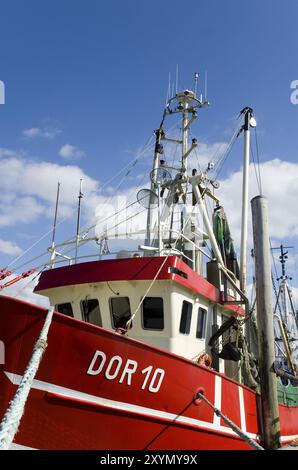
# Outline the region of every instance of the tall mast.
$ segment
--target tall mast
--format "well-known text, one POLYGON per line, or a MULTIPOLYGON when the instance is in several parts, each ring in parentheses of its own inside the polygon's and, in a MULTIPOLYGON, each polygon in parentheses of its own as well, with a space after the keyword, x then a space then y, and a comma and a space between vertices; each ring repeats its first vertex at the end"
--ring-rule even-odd
POLYGON ((244 294, 246 293, 247 271, 247 239, 248 217, 248 201, 249 167, 250 143, 250 128, 251 126, 255 127, 255 122, 252 118, 253 112, 252 108, 246 106, 241 112, 241 114, 244 114, 244 124, 243 128, 244 134, 244 142, 243 165, 243 172, 242 195, 242 210, 241 233, 240 260, 240 285, 241 289, 244 294))
MULTIPOLYGON (((159 129, 155 131, 156 141, 153 162, 153 170, 151 173, 151 190, 149 198, 149 206, 147 216, 146 241, 146 248, 149 252, 152 245, 153 251, 162 254, 163 229, 169 216, 172 219, 170 231, 169 240, 171 240, 173 220, 172 213, 174 206, 181 196, 184 203, 186 203, 187 189, 187 185, 191 182, 187 173, 187 160, 192 151, 197 147, 197 141, 194 137, 189 145, 188 139, 188 130, 197 117, 197 109, 210 103, 197 98, 195 92, 187 89, 178 92, 167 101, 162 120, 159 129), (167 167, 165 160, 160 160, 163 150, 162 141, 170 142, 181 145, 181 157, 180 168, 167 167), (166 117, 174 114, 181 114, 181 122, 182 136, 180 139, 167 137, 163 129, 163 124, 166 117), (152 229, 152 209, 156 204, 156 196, 158 196, 158 232, 153 239, 151 235, 152 229), (164 193, 165 189, 169 190, 162 206, 160 204, 160 198, 164 193), (177 173, 173 179, 171 173, 175 169, 177 173)), ((198 74, 195 75, 195 85, 197 85, 198 78, 198 74)), ((181 229, 183 231, 183 223, 181 229)))
POLYGON ((284 251, 287 249, 294 248, 291 246, 284 246, 282 243, 280 246, 276 248, 272 248, 272 250, 279 250, 280 252, 279 260, 280 260, 282 271, 282 275, 276 280, 281 281, 279 290, 279 294, 281 294, 282 302, 283 306, 282 313, 283 318, 282 319, 287 326, 288 320, 289 311, 288 292, 288 282, 287 284, 288 277, 286 273, 285 265, 288 258, 288 251, 284 251))
POLYGON ((279 258, 282 268, 282 275, 276 280, 281 281, 277 297, 276 308, 281 297, 282 309, 280 309, 280 317, 276 315, 280 324, 280 329, 281 337, 283 341, 289 365, 293 373, 296 374, 297 368, 296 364, 293 361, 293 352, 295 348, 292 342, 296 340, 295 335, 297 331, 297 324, 295 316, 295 310, 291 299, 291 295, 288 282, 289 278, 286 273, 285 265, 288 258, 288 251, 284 251, 294 247, 290 246, 285 246, 281 244, 278 248, 272 248, 272 250, 280 250, 280 254, 279 258), (296 326, 293 333, 293 326, 295 325, 296 326), (293 324, 293 318, 294 320, 294 325, 293 324))
POLYGON ((78 248, 79 244, 80 232, 80 225, 81 207, 81 200, 83 196, 82 191, 82 179, 80 179, 80 187, 78 199, 79 199, 78 206, 77 220, 76 237, 75 257, 75 263, 77 263, 78 248))

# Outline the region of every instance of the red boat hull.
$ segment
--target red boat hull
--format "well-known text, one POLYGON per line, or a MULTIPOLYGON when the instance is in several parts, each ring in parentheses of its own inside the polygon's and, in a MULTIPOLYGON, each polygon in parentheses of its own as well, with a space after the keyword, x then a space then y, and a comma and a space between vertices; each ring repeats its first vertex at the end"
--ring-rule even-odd
MULTIPOLYGON (((110 331, 55 313, 48 337, 48 346, 33 384, 15 443, 26 447, 41 449, 151 449, 219 449, 247 449, 251 448, 217 417, 206 403, 194 398, 199 390, 227 416, 253 439, 257 440, 260 433, 257 415, 257 397, 255 393, 222 375, 175 355, 110 331)), ((33 346, 42 328, 46 313, 45 309, 6 297, 0 297, 0 340, 5 344, 5 363, 0 366, 0 418, 4 414, 30 358, 33 346)), ((298 436, 298 408, 280 406, 283 445, 298 436)))

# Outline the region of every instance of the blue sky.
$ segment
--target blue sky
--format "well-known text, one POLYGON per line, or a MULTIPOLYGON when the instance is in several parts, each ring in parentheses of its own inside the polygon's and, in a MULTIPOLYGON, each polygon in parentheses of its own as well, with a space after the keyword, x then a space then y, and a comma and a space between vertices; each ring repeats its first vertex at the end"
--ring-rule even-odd
MULTIPOLYGON (((1 240, 13 243, 20 249, 24 250, 50 228, 54 202, 55 170, 66 165, 70 176, 75 166, 75 178, 68 183, 77 192, 80 174, 90 177, 92 198, 96 197, 98 186, 131 160, 148 139, 159 123, 167 89, 169 71, 174 79, 176 64, 179 64, 179 83, 183 88, 192 86, 194 72, 208 73, 208 96, 211 106, 202 112, 195 130, 199 141, 211 146, 218 142, 227 142, 237 114, 246 104, 253 107, 257 116, 261 162, 270 161, 276 158, 292 164, 285 169, 295 178, 281 186, 280 200, 290 184, 295 186, 298 142, 298 107, 290 102, 290 83, 298 78, 297 55, 297 27, 298 5, 295 1, 253 0, 249 2, 204 0, 179 1, 133 0, 107 2, 91 0, 12 0, 1 2, 0 55, 0 78, 6 85, 6 104, 0 106, 0 138, 1 158, 18 160, 19 183, 14 185, 12 163, 6 161, 6 170, 2 174, 6 200, 11 206, 11 216, 17 205, 20 209, 13 222, 11 217, 0 218, 1 240), (41 165, 53 185, 49 187, 52 195, 34 191, 41 165), (24 172, 27 178, 24 190, 21 176, 24 172)), ((289 199, 293 206, 293 221, 284 243, 297 245, 298 224, 292 192, 289 199)), ((223 176, 228 179, 241 165, 241 145, 237 146, 223 176)), ((0 254, 1 266, 6 266, 13 257, 4 248, 0 254)), ((75 224, 67 222, 59 239, 69 236, 75 224)), ((33 251, 33 256, 49 244, 47 239, 33 251)), ((272 181, 275 192, 279 191, 279 179, 272 181)), ((285 215, 280 212, 280 224, 285 215)), ((65 210, 71 207, 69 200, 65 210)), ((278 175, 279 166, 273 176, 278 175)))

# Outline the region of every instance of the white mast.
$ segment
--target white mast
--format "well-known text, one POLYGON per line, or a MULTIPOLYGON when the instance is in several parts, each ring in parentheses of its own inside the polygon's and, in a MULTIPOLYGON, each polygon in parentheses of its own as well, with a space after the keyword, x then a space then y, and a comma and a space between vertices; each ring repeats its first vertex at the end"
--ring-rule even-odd
POLYGON ((240 285, 241 289, 244 294, 246 293, 247 271, 247 240, 248 218, 248 195, 249 173, 250 140, 250 126, 255 127, 255 121, 256 120, 252 119, 253 111, 250 107, 245 107, 241 112, 241 114, 244 114, 244 125, 242 129, 244 130, 244 143, 243 166, 243 173, 242 196, 242 210, 241 233, 240 260, 240 285))
MULTIPOLYGON (((188 130, 197 117, 196 109, 201 108, 209 103, 201 99, 197 99, 195 93, 190 90, 184 90, 178 92, 168 100, 159 129, 155 131, 156 138, 153 165, 153 170, 151 173, 151 189, 149 199, 149 206, 147 215, 146 248, 149 252, 151 247, 153 248, 152 252, 158 252, 162 256, 163 248, 163 233, 166 221, 171 214, 175 204, 182 195, 183 202, 186 203, 187 189, 188 183, 191 183, 187 173, 187 160, 192 151, 197 147, 197 141, 194 137, 189 145, 188 139, 188 130), (162 140, 181 145, 181 164, 180 168, 167 167, 165 160, 160 160, 163 150, 163 146, 161 142, 162 140), (181 140, 168 138, 163 129, 164 118, 178 113, 182 114, 182 120, 181 124, 182 132, 182 136, 181 140), (158 196, 158 209, 157 232, 153 239, 150 235, 152 231, 152 216, 151 209, 156 203, 156 196, 158 196), (162 209, 160 203, 160 198, 165 188, 169 190, 162 209), (177 171, 176 176, 172 179, 171 175, 168 169, 177 171)), ((198 74, 195 74, 195 89, 198 81, 198 74)), ((170 226, 170 240, 171 238, 172 225, 170 226)), ((190 250, 194 251, 193 246, 190 250)), ((192 222, 188 222, 190 226, 192 222)))

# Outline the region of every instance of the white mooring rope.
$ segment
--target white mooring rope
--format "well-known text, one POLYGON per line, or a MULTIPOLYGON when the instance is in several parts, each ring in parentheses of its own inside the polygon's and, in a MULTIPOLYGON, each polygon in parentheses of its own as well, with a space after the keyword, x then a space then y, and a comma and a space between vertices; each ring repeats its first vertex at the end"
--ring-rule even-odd
POLYGON ((54 309, 52 306, 48 311, 44 324, 39 337, 34 346, 31 358, 27 366, 18 388, 13 399, 12 399, 0 425, 0 450, 8 450, 10 447, 18 430, 22 416, 23 416, 27 399, 35 376, 37 372, 44 352, 47 346, 47 338, 49 329, 52 321, 54 309))

